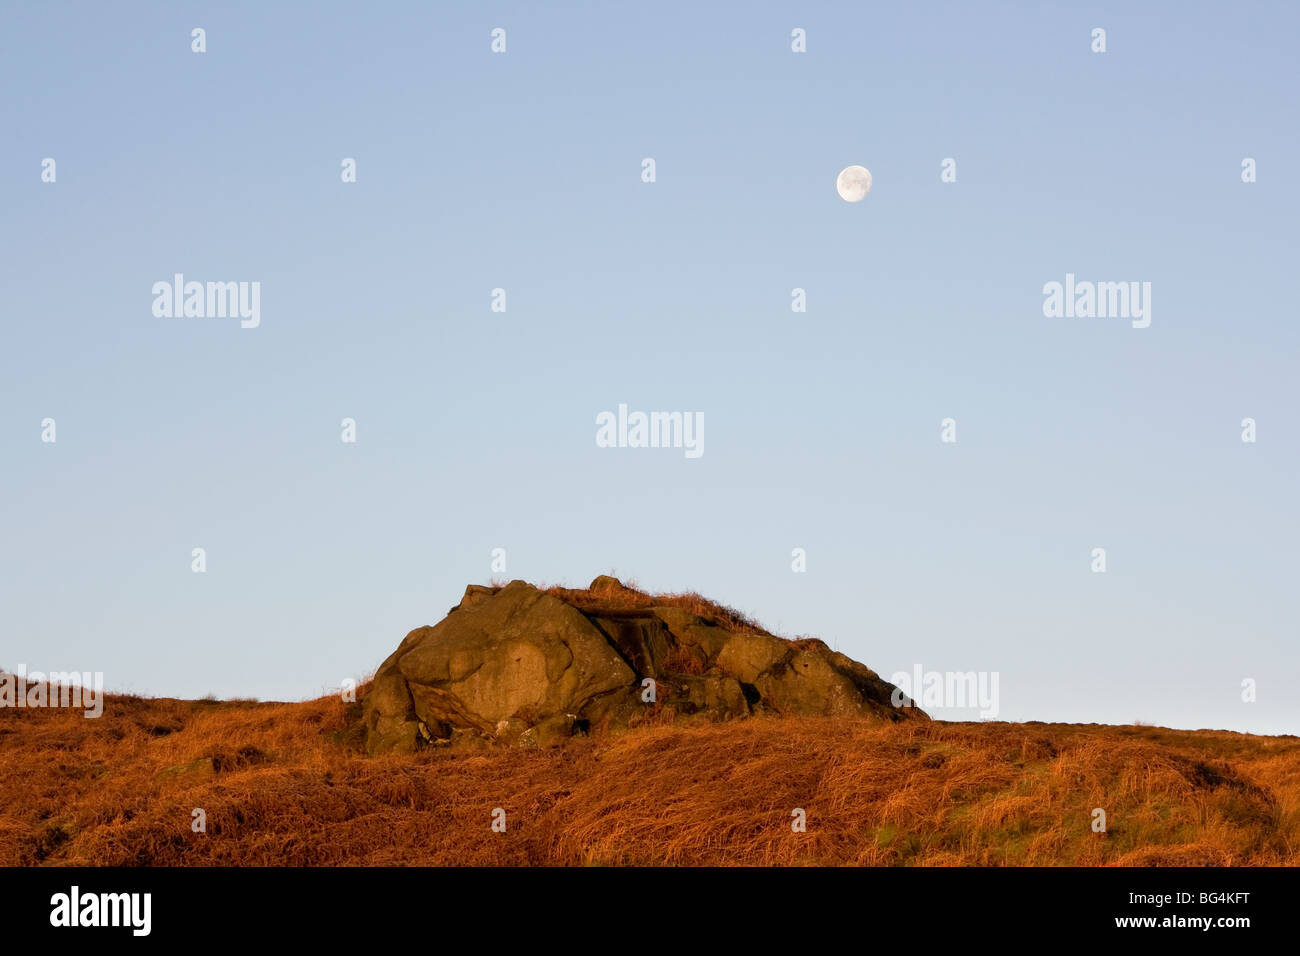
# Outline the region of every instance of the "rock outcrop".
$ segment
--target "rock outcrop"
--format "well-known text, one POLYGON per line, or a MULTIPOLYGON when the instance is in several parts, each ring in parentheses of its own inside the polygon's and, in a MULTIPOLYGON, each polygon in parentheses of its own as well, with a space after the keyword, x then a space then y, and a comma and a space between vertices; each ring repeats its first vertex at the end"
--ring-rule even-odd
POLYGON ((471 585, 441 623, 412 630, 379 669, 363 703, 368 752, 408 752, 425 745, 470 740, 537 746, 596 729, 630 726, 666 714, 723 720, 761 713, 858 717, 892 720, 927 719, 918 708, 893 706, 894 686, 860 664, 815 639, 787 640, 770 634, 731 611, 694 596, 658 598, 624 586, 617 579, 601 575, 586 591, 540 590, 519 579, 499 588, 471 585))

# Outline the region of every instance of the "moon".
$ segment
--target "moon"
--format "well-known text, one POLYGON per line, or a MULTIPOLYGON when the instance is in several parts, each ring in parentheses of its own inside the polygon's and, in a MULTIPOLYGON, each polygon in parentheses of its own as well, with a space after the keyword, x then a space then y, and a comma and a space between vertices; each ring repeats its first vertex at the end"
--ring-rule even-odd
POLYGON ((845 168, 837 175, 836 188, 839 195, 845 202, 856 203, 864 199, 870 191, 872 184, 872 175, 865 167, 858 165, 853 165, 845 168))

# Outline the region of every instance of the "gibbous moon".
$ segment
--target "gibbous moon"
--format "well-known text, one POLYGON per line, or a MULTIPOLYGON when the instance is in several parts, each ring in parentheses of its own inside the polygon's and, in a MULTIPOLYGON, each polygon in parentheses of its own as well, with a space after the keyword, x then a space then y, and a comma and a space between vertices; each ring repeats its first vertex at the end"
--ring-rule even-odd
POLYGON ((861 165, 853 165, 842 170, 837 177, 836 188, 839 195, 845 202, 858 202, 865 198, 871 189, 872 181, 871 173, 861 165))

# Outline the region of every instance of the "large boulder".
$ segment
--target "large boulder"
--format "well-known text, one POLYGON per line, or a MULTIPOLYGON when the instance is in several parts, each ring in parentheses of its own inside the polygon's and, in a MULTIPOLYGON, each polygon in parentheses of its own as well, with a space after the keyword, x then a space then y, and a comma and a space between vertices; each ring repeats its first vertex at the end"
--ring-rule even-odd
POLYGON ((650 596, 603 575, 584 591, 540 590, 520 580, 501 587, 469 586, 462 600, 439 624, 412 630, 379 669, 363 704, 368 752, 410 752, 428 744, 488 739, 526 746, 545 745, 591 729, 628 726, 669 709, 672 714, 724 720, 758 713, 863 717, 893 720, 927 717, 913 706, 897 707, 890 697, 896 689, 869 669, 813 639, 790 641, 771 635, 727 609, 703 601, 650 596))

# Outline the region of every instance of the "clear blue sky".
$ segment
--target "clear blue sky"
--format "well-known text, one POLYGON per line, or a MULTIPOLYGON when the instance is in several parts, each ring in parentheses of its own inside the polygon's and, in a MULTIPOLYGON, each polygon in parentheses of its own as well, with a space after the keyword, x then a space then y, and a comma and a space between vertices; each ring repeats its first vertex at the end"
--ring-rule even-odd
POLYGON ((467 584, 491 578, 490 549, 507 549, 507 578, 578 585, 611 570, 655 590, 697 589, 789 634, 816 634, 886 675, 910 669, 999 671, 1002 718, 1110 722, 1300 733, 1300 637, 1297 620, 1300 333, 1297 329, 1297 8, 1292 4, 1000 4, 548 4, 9 4, 0 13, 0 181, 4 346, 0 351, 0 665, 103 671, 108 687, 156 695, 304 698, 375 667, 411 628, 439 620, 467 584), (261 324, 153 317, 151 286, 179 271, 191 279, 261 282, 261 324), (595 447, 595 415, 618 406, 703 413, 706 453, 595 447), (1152 322, 1044 318, 1042 286, 1065 277, 1152 282, 1152 322), (875 176, 868 200, 848 205, 833 190, 839 169, 858 162, 875 176), (807 548, 808 573, 791 573, 791 548, 807 548), (957 419, 958 443, 939 442, 942 418, 957 419), (1090 572, 1092 548, 1107 548, 1108 573, 1090 572), (489 52, 492 28, 507 29, 507 53, 489 52), (1108 53, 1090 52, 1092 28, 1106 28, 1108 53), (1241 182, 1242 157, 1258 161, 1258 183, 1241 182), (790 52, 792 28, 807 30, 808 53, 790 52), (1240 441, 1242 418, 1257 419, 1258 443, 1240 441), (342 158, 357 159, 358 182, 340 182, 342 158), (192 548, 207 549, 207 574, 191 573, 192 548), (957 159, 957 183, 939 182, 943 158, 957 159), (207 53, 191 53, 191 28, 207 30, 207 53), (791 312, 792 288, 807 289, 808 312, 791 312), (1258 702, 1240 701, 1243 678, 1258 680, 1258 702), (494 287, 507 289, 507 313, 489 310, 494 287), (357 443, 340 441, 342 418, 357 420, 357 443), (57 183, 41 183, 43 158, 57 160, 57 183), (657 182, 641 182, 642 158, 656 159, 657 182), (57 443, 40 441, 45 417, 57 420, 57 443))

